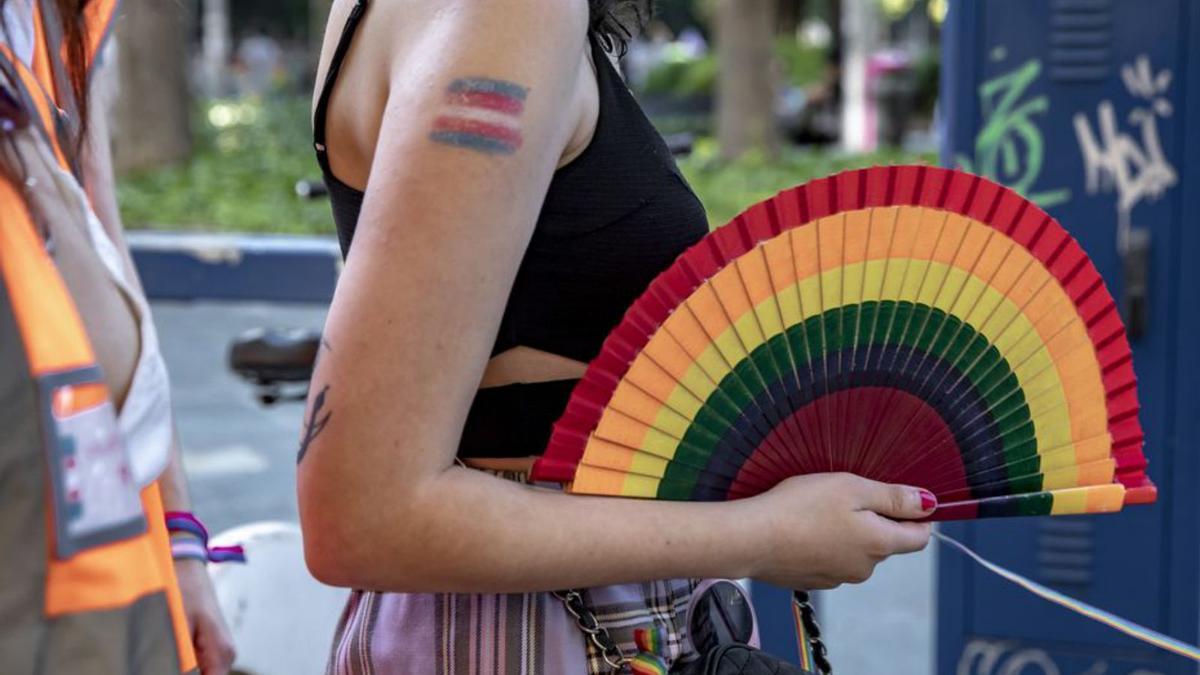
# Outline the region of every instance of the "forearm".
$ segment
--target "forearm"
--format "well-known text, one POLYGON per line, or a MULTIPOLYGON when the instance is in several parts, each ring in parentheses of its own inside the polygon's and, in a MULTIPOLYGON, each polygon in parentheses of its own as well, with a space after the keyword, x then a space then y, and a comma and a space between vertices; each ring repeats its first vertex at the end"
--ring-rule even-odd
POLYGON ((84 142, 84 151, 81 158, 84 175, 83 183, 93 210, 106 233, 118 249, 126 266, 128 278, 135 289, 144 294, 131 254, 126 244, 117 196, 111 144, 110 113, 115 102, 117 90, 116 74, 113 62, 106 58, 96 64, 89 95, 89 130, 84 142))
POLYGON ((159 484, 165 511, 189 511, 191 507, 191 501, 182 461, 182 453, 178 435, 173 430, 169 463, 159 479, 159 484))
MULTIPOLYGON (((690 503, 574 496, 512 483, 475 470, 455 467, 380 500, 359 492, 349 508, 326 510, 318 491, 302 492, 301 507, 310 564, 326 582, 353 587, 412 592, 521 592, 681 577, 741 577, 753 572, 760 541, 749 502, 690 503), (333 512, 354 522, 327 522, 333 512)), ((329 498, 345 502, 347 490, 329 498)))

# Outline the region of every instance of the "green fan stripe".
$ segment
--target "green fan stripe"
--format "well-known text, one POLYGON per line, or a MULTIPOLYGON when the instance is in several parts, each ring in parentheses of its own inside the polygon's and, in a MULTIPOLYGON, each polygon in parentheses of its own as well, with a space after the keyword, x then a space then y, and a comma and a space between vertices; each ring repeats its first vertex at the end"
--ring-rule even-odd
MULTIPOLYGON (((916 349, 961 370, 967 368, 966 378, 974 392, 987 406, 1000 431, 1005 464, 1025 466, 1038 459, 1034 425, 1019 382, 1004 358, 975 328, 935 308, 904 302, 884 301, 845 306, 811 318, 774 337, 736 365, 704 403, 683 440, 689 461, 669 463, 660 494, 663 498, 683 498, 688 485, 694 485, 702 464, 729 430, 729 422, 738 418, 744 410, 755 416, 765 384, 780 377, 793 378, 791 363, 801 370, 810 369, 818 375, 836 370, 836 364, 826 364, 819 360, 826 353, 854 347, 871 368, 881 366, 879 354, 884 346, 902 346, 916 349), (824 344, 825 350, 810 360, 809 350, 818 350, 824 344)), ((818 430, 810 430, 810 437, 816 439, 818 430)), ((758 426, 765 428, 768 423, 763 419, 758 426)), ((1029 475, 1024 470, 1010 475, 1029 475)))

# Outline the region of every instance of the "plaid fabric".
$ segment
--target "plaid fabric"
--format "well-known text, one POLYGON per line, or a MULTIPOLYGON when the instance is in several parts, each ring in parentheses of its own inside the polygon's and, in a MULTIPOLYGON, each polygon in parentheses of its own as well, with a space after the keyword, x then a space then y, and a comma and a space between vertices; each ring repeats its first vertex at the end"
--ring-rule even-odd
MULTIPOLYGON (((600 675, 613 672, 582 633, 560 600, 548 593, 506 594, 402 594, 356 591, 351 595, 337 627, 326 675, 600 675)), ((635 654, 634 629, 658 626, 663 636, 663 656, 667 664, 695 662, 699 658, 686 635, 686 615, 696 580, 669 580, 588 589, 582 592, 585 602, 627 655, 635 654)), ((522 475, 504 474, 506 478, 524 480, 522 475)))
MULTIPOLYGON (((605 627, 626 656, 632 656, 638 652, 633 632, 638 628, 659 627, 663 643, 661 655, 668 665, 693 662, 700 658, 687 636, 687 614, 692 595, 699 580, 668 580, 637 584, 594 588, 583 591, 585 602, 595 615, 600 624, 605 627)), ((587 640, 588 654, 588 675, 612 672, 593 644, 587 640)))

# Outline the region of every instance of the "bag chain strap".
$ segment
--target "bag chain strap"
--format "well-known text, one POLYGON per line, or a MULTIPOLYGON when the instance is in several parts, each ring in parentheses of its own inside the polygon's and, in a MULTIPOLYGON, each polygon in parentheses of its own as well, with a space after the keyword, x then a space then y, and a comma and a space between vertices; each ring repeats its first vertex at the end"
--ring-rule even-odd
POLYGON ((585 634, 607 664, 619 672, 624 672, 630 660, 619 647, 606 628, 600 624, 594 613, 585 604, 581 594, 578 590, 554 591, 553 596, 563 602, 566 609, 574 618, 581 631, 585 634))
MULTIPOLYGON (((576 590, 551 592, 553 596, 561 601, 568 612, 575 620, 579 628, 587 637, 606 663, 619 672, 624 672, 630 661, 609 633, 583 601, 581 593, 576 590)), ((801 618, 810 643, 814 662, 821 675, 832 675, 832 667, 828 658, 827 648, 822 639, 819 625, 808 592, 797 591, 795 595, 799 605, 801 618)))
POLYGON ((815 610, 811 603, 809 594, 805 591, 796 591, 795 595, 800 611, 801 620, 808 637, 814 662, 819 672, 823 675, 832 675, 832 667, 828 658, 827 648, 822 639, 820 629, 816 619, 815 610))

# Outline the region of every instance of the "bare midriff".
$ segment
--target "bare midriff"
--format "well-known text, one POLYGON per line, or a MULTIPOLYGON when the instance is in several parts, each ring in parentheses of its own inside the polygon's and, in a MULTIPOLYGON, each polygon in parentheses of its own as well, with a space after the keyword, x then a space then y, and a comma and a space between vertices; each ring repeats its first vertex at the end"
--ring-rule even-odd
POLYGON ((487 471, 502 472, 529 473, 536 457, 524 457, 522 458, 498 458, 464 459, 463 463, 468 467, 487 471))
POLYGON ((519 383, 531 383, 561 380, 574 380, 582 377, 586 369, 586 364, 566 357, 527 347, 519 346, 508 350, 494 357, 489 361, 480 384, 480 389, 519 383))

